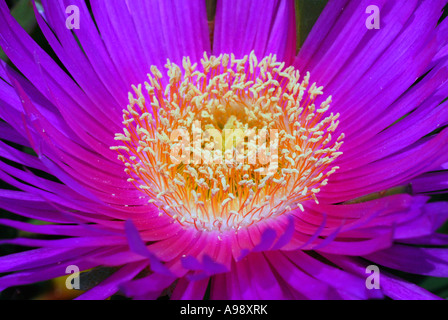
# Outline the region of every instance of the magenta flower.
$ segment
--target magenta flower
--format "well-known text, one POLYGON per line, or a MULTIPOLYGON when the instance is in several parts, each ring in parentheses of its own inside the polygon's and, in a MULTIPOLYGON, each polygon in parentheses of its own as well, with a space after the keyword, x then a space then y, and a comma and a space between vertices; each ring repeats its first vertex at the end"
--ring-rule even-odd
POLYGON ((41 49, 13 19, 5 2, 0 5, 0 45, 20 73, 3 62, 0 71, 0 145, 0 178, 12 187, 0 192, 0 208, 25 217, 50 222, 42 225, 3 219, 0 223, 23 231, 59 237, 3 239, 0 243, 23 245, 34 249, 0 258, 0 289, 64 276, 68 266, 76 266, 81 271, 114 266, 112 275, 81 295, 81 299, 105 299, 118 292, 137 299, 154 299, 167 294, 173 299, 203 299, 208 288, 212 299, 364 299, 389 297, 395 299, 435 299, 439 297, 394 275, 390 270, 448 278, 448 236, 435 232, 448 219, 448 203, 431 201, 429 195, 447 190, 448 136, 448 81, 448 21, 439 21, 446 1, 329 1, 297 56, 294 1, 218 1, 211 45, 204 1, 91 1, 91 11, 82 0, 42 1, 43 11, 35 8, 37 21, 57 60, 41 49), (366 7, 376 4, 381 16, 379 29, 366 28, 366 7), (79 8, 79 26, 68 28, 66 7, 79 8), (244 135, 254 129, 275 132, 262 143, 260 130, 246 141, 244 135), (192 134, 193 139, 180 146, 175 132, 192 134), (33 149, 36 156, 23 152, 17 145, 33 149), (218 144, 224 129, 234 130, 218 144), (230 143, 233 158, 222 152, 230 143), (172 151, 189 151, 176 159, 172 151), (380 274, 370 282, 371 270, 380 274))

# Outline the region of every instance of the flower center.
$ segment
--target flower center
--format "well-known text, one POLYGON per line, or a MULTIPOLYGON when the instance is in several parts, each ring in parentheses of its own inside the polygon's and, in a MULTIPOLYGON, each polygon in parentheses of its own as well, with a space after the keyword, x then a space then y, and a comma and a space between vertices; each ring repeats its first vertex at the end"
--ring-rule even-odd
POLYGON ((240 60, 225 54, 218 57, 204 55, 199 70, 187 58, 183 58, 183 69, 167 60, 168 81, 163 81, 161 72, 153 65, 144 92, 141 86, 133 86, 134 94, 129 94, 129 104, 123 115, 124 133, 116 134, 115 139, 122 142, 120 146, 110 147, 119 153, 118 157, 125 165, 125 172, 130 176, 129 181, 148 196, 149 202, 157 206, 161 215, 165 214, 184 226, 192 226, 201 230, 217 230, 222 231, 247 227, 258 221, 274 217, 298 208, 303 210, 303 202, 312 199, 317 202, 316 194, 328 183, 328 177, 339 167, 328 167, 341 153, 339 149, 342 144, 343 134, 336 139, 330 134, 337 129, 339 114, 328 114, 331 96, 317 108, 314 103, 317 97, 323 94, 322 87, 309 83, 309 73, 299 82, 299 72, 292 67, 284 68, 284 63, 277 62, 275 55, 270 55, 259 62, 253 52, 240 60))

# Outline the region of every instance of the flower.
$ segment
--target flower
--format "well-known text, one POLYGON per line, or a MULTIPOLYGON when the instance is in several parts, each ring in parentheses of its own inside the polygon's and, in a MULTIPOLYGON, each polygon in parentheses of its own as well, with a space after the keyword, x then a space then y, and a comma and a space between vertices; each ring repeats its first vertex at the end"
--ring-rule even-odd
POLYGON ((428 194, 442 192, 446 185, 448 121, 447 19, 438 23, 446 1, 330 1, 296 57, 294 1, 218 1, 211 47, 204 0, 178 1, 174 5, 159 1, 91 1, 91 10, 82 0, 58 0, 56 5, 43 1, 43 11, 35 8, 37 21, 56 58, 52 58, 29 37, 12 18, 4 1, 0 6, 0 45, 20 73, 2 62, 0 87, 1 149, 0 178, 13 188, 0 192, 0 207, 24 217, 50 222, 42 225, 1 219, 3 225, 38 234, 59 236, 55 239, 27 238, 3 239, 0 244, 18 244, 36 249, 0 257, 0 289, 64 276, 69 265, 82 271, 111 266, 110 275, 81 295, 80 299, 105 299, 119 291, 134 299, 154 299, 166 293, 173 299, 202 299, 209 288, 211 299, 361 299, 389 297, 396 299, 436 299, 435 295, 396 276, 391 270, 441 277, 448 277, 448 236, 435 232, 448 218, 448 203, 430 201, 428 194), (264 134, 254 129, 274 130, 255 151, 268 154, 275 165, 266 172, 266 163, 238 162, 251 159, 250 140, 241 140, 245 133, 259 142, 264 134), (381 14, 380 29, 366 29, 366 7, 375 3, 381 14), (67 29, 67 6, 79 8, 80 28, 67 29), (224 147, 240 139, 235 148, 236 158, 228 157, 218 139, 223 129, 233 130, 231 138, 224 133, 224 147), (367 283, 368 270, 380 271, 380 283, 367 283), (179 158, 173 150, 193 151, 193 163, 184 154, 179 158), (27 154, 12 145, 34 149, 35 155, 27 154), (189 142, 189 134, 197 134, 200 138, 189 142), (176 131, 184 140, 170 139, 176 131))

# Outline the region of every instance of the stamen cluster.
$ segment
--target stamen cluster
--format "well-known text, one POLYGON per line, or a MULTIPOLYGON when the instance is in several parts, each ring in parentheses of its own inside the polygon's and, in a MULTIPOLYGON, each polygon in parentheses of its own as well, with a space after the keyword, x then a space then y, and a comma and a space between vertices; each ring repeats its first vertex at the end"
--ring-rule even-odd
POLYGON ((163 81, 162 73, 152 65, 148 82, 133 88, 135 94, 129 93, 129 104, 123 112, 124 131, 114 137, 122 144, 111 148, 119 153, 118 157, 125 165, 125 172, 130 176, 129 181, 148 196, 148 202, 157 206, 162 214, 166 214, 181 225, 194 227, 201 230, 237 230, 259 221, 277 216, 297 208, 303 210, 303 202, 312 199, 317 202, 316 194, 327 184, 328 178, 339 167, 328 167, 341 153, 343 134, 336 139, 331 136, 338 126, 338 114, 328 113, 331 101, 331 96, 317 107, 315 103, 317 97, 323 94, 322 87, 309 83, 310 73, 306 74, 300 82, 300 73, 292 67, 284 68, 284 63, 277 62, 274 54, 259 61, 253 53, 238 60, 232 55, 223 54, 217 57, 204 55, 199 69, 187 58, 183 58, 183 71, 175 64, 167 61, 168 81, 163 81), (179 135, 173 134, 180 131, 190 133, 193 139, 178 139, 179 135), (223 132, 221 141, 209 132, 223 132), (182 157, 175 156, 184 145, 182 157), (262 133, 271 133, 267 139, 262 133))

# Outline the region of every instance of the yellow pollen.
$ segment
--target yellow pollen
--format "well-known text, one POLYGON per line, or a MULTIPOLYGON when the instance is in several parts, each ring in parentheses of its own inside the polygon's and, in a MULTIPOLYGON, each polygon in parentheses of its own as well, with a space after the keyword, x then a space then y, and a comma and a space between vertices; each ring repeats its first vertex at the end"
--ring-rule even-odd
POLYGON ((160 215, 165 214, 183 226, 209 231, 237 230, 265 219, 270 219, 297 209, 304 211, 303 202, 310 200, 318 201, 316 194, 328 183, 328 177, 338 169, 329 165, 342 154, 339 150, 343 142, 343 133, 336 140, 332 137, 339 123, 339 114, 327 113, 331 103, 331 96, 316 107, 316 99, 323 94, 323 88, 314 83, 310 84, 309 72, 300 82, 300 73, 292 67, 284 68, 284 63, 276 62, 276 55, 270 55, 259 61, 253 52, 237 60, 234 55, 204 56, 198 69, 196 64, 192 65, 188 56, 183 59, 183 69, 167 60, 168 78, 165 82, 156 66, 152 66, 148 82, 133 87, 133 93, 129 93, 129 105, 123 111, 123 133, 117 133, 114 139, 122 143, 110 149, 118 151, 118 159, 124 163, 125 171, 130 177, 127 181, 147 195, 149 205, 156 205, 160 215))

